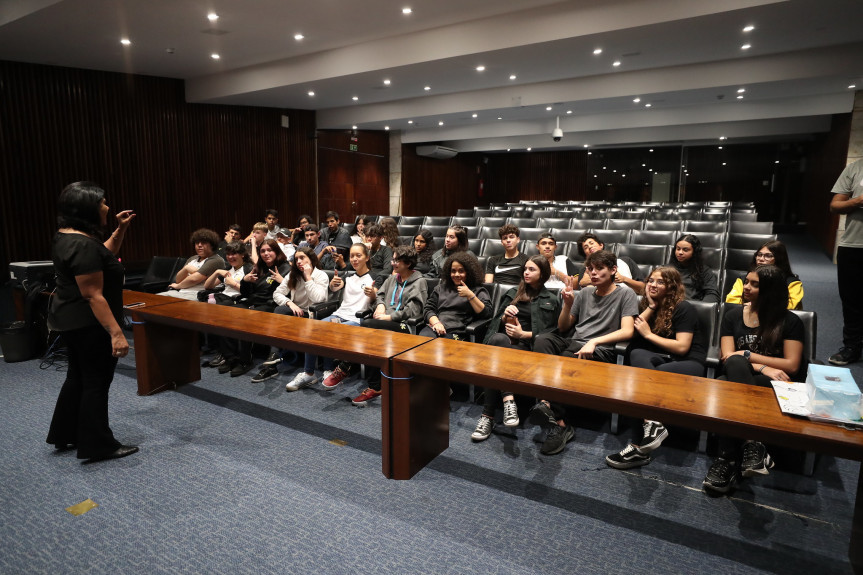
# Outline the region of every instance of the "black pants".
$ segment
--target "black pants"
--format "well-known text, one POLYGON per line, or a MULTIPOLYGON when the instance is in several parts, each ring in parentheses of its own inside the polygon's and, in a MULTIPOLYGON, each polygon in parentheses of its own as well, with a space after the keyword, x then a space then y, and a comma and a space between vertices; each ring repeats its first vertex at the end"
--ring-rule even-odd
POLYGON ((863 299, 857 291, 863 283, 863 248, 839 247, 837 251, 837 267, 838 289, 842 305, 843 319, 843 345, 858 351, 863 347, 863 299))
MULTIPOLYGON (((367 319, 362 321, 362 326, 374 329, 379 329, 403 333, 411 333, 406 323, 396 321, 392 321, 372 319, 367 319)), ((381 390, 381 376, 380 369, 375 366, 366 365, 366 377, 369 387, 377 391, 381 390)))
MULTIPOLYGON (((252 364, 252 342, 226 337, 221 337, 219 343, 220 352, 226 360, 248 364, 252 364)), ((223 301, 218 301, 218 305, 224 305, 230 307, 241 307, 254 310, 272 312, 274 309, 272 305, 266 304, 255 306, 250 306, 246 303, 223 301)))
POLYGON ((60 391, 46 442, 57 445, 76 444, 78 458, 104 457, 122 445, 114 437, 108 422, 108 396, 117 361, 112 352, 111 338, 102 326, 97 325, 90 327, 64 332, 62 336, 68 351, 68 366, 66 379, 60 391))
MULTIPOLYGON (((485 388, 483 414, 493 419, 497 408, 502 406, 502 398, 508 395, 512 395, 512 393, 507 391, 490 388, 485 388)), ((487 344, 489 345, 514 349, 531 350, 530 340, 522 340, 517 344, 513 343, 505 333, 497 333, 492 335, 487 344)))
MULTIPOLYGON (((730 381, 771 388, 770 378, 754 371, 749 360, 739 355, 734 355, 724 362, 722 378, 730 381)), ((738 456, 744 442, 738 439, 721 436, 717 436, 717 447, 718 455, 727 459, 733 459, 739 463, 740 460, 738 456)))

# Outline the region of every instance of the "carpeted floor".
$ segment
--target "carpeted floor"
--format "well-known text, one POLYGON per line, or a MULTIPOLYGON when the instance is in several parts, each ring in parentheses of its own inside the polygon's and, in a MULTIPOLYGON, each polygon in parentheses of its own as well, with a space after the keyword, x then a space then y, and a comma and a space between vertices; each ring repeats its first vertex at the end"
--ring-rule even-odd
MULTIPOLYGON (((57 453, 43 441, 64 374, 33 361, 0 365, 3 432, 0 436, 0 571, 4 573, 484 573, 851 573, 847 552, 859 464, 830 457, 818 458, 814 477, 800 475, 801 454, 772 450, 778 466, 768 477, 744 481, 732 497, 708 497, 700 488, 711 459, 695 450, 696 432, 675 428, 650 465, 629 472, 608 468, 602 459, 628 442, 632 430, 608 434, 608 415, 576 410, 576 438, 560 456, 540 456, 538 429, 528 426, 510 432, 501 426, 488 441, 475 445, 469 438, 481 409, 473 404, 452 403, 450 448, 410 481, 386 481, 380 470, 380 404, 358 409, 347 400, 361 389, 355 377, 333 392, 313 388, 286 394, 284 386, 294 373, 286 368, 280 378, 258 384, 205 369, 202 381, 151 397, 137 397, 133 353, 120 364, 111 397, 111 425, 120 440, 141 445, 141 452, 121 460, 82 465, 72 452, 57 453), (77 517, 64 510, 89 498, 99 506, 77 517)), ((807 310, 825 303, 818 289, 829 290, 829 261, 811 273, 802 256, 791 256, 807 290, 807 310)), ((819 310, 819 356, 827 357, 837 324, 824 321, 819 310)))

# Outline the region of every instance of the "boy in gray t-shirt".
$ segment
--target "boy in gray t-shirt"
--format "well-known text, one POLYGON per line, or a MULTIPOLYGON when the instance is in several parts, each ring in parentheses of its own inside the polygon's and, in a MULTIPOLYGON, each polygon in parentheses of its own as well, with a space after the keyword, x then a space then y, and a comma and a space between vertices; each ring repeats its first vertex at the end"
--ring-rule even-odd
MULTIPOLYGON (((577 292, 568 287, 563 293, 563 305, 558 321, 558 333, 540 334, 535 340, 534 351, 544 353, 613 363, 617 360, 613 344, 631 339, 634 332, 634 316, 638 314, 637 298, 634 291, 625 285, 614 283, 617 259, 613 253, 603 250, 590 254, 585 261, 585 273, 591 277, 591 284, 577 292), (568 332, 574 325, 575 329, 571 340, 560 335, 568 332)), ((547 455, 558 453, 564 449, 566 443, 574 437, 574 429, 564 422, 565 408, 561 405, 542 400, 531 410, 530 421, 547 429, 548 433, 540 452, 547 455)))

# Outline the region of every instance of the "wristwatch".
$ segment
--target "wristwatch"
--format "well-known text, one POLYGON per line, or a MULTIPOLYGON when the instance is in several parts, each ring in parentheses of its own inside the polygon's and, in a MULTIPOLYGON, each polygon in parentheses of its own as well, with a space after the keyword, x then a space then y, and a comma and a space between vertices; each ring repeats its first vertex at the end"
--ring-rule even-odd
POLYGON ((743 357, 748 360, 750 360, 749 359, 751 355, 751 350, 745 350, 743 353, 743 357))

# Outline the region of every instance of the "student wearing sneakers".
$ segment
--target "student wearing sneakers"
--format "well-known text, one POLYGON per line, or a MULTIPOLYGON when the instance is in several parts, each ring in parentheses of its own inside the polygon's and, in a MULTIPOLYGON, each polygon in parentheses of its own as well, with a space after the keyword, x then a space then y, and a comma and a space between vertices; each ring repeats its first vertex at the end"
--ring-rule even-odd
MULTIPOLYGON (((392 261, 393 274, 386 278, 376 296, 373 318, 363 320, 362 325, 366 327, 408 333, 407 319, 412 318, 421 319, 424 305, 427 298, 427 283, 414 268, 416 264, 416 252, 412 247, 400 246, 395 249, 392 261)), ((364 406, 370 401, 381 395, 380 369, 368 365, 366 369, 368 386, 361 394, 353 399, 353 405, 364 406)))
MULTIPOLYGON (((334 293, 344 289, 341 304, 335 312, 321 321, 357 326, 361 325, 356 314, 369 308, 376 295, 373 289, 373 283, 368 266, 368 249, 362 242, 352 245, 349 254, 349 261, 356 274, 344 279, 336 273, 329 284, 329 290, 334 293)), ((285 387, 287 391, 293 391, 313 385, 317 380, 314 374, 317 359, 316 355, 305 353, 304 371, 285 387)), ((339 369, 332 358, 324 358, 323 386, 329 389, 335 388, 349 373, 349 368, 339 369)), ((267 373, 277 374, 277 370, 273 365, 267 373)), ((261 380, 270 378, 265 376, 261 380)))
POLYGON ((556 255, 556 251, 557 245, 554 236, 550 233, 544 233, 539 236, 537 243, 537 247, 539 254, 545 257, 550 266, 551 274, 545 284, 545 288, 563 289, 573 284, 577 279, 578 268, 574 262, 564 255, 556 255))
MULTIPOLYGON (((327 300, 329 279, 326 273, 318 268, 318 259, 311 247, 299 247, 295 254, 294 261, 289 274, 274 291, 273 298, 275 305, 274 313, 282 315, 292 315, 298 317, 307 317, 309 307, 313 304, 327 300)), ((273 376, 264 377, 266 368, 277 366, 281 361, 281 351, 272 347, 270 355, 263 365, 263 369, 252 380, 258 382, 273 376)))
POLYGON ((520 239, 520 233, 519 228, 511 224, 507 224, 499 228, 498 234, 505 251, 502 255, 490 256, 486 263, 485 283, 495 283, 517 285, 521 280, 524 266, 528 259, 526 255, 519 252, 518 247, 520 239))
MULTIPOLYGON (((275 240, 265 239, 258 249, 258 261, 239 283, 240 298, 226 300, 217 298, 217 303, 224 305, 233 305, 255 310, 271 312, 275 309, 274 292, 283 282, 285 276, 291 268, 275 240)), ((220 354, 224 361, 220 365, 217 357, 214 361, 220 373, 230 373, 231 377, 237 377, 248 372, 252 366, 252 342, 223 337, 220 340, 220 354)))
MULTIPOLYGON (((490 322, 484 344, 532 351, 537 336, 554 331, 557 327, 558 318, 560 314, 560 299, 546 288, 545 284, 551 274, 548 260, 543 256, 538 255, 532 257, 525 263, 521 281, 517 288, 512 288, 502 297, 499 314, 490 322)), ((473 441, 479 442, 488 438, 494 426, 495 411, 503 404, 503 425, 510 427, 518 426, 520 421, 514 394, 510 392, 487 388, 485 392, 485 401, 482 414, 471 437, 473 441)))
MULTIPOLYGON (((628 364, 635 367, 702 377, 706 360, 707 334, 699 325, 697 312, 685 298, 685 288, 678 272, 671 266, 661 266, 654 269, 649 276, 643 297, 639 305, 640 313, 634 320, 635 334, 627 350, 628 364)), ((669 433, 660 421, 645 420, 643 424, 643 436, 629 444, 622 450, 606 457, 607 465, 619 469, 626 469, 648 464, 651 460, 650 453, 659 447, 669 433)))
MULTIPOLYGON (((558 331, 539 335, 534 344, 534 351, 554 355, 612 363, 616 362, 615 343, 632 339, 634 331, 634 318, 638 313, 637 298, 634 291, 625 285, 615 283, 617 257, 609 251, 602 250, 589 254, 585 262, 585 272, 591 279, 591 285, 575 292, 571 286, 562 292, 563 305, 558 320, 558 331), (574 328, 572 337, 568 340, 562 336, 574 328)), ((540 452, 547 455, 559 453, 574 436, 574 429, 564 421, 565 407, 542 400, 530 412, 530 421, 549 431, 540 452)))
POLYGON ((481 284, 482 270, 478 260, 468 252, 457 252, 447 258, 443 267, 441 280, 426 300, 423 311, 424 319, 427 325, 417 335, 429 337, 443 337, 451 339, 464 339, 467 325, 476 320, 488 317, 492 314, 492 306, 488 292, 481 284))
MULTIPOLYGON (((748 273, 744 282, 744 300, 750 303, 727 310, 724 315, 720 330, 721 356, 725 379, 742 383, 770 387, 770 380, 791 381, 803 381, 807 367, 802 355, 805 331, 801 320, 792 312, 787 309, 788 289, 784 272, 776 266, 761 266, 748 273)), ((763 444, 756 441, 740 441, 719 436, 718 449, 719 456, 711 466, 702 484, 706 490, 725 494, 732 489, 739 474, 745 477, 768 474, 774 463, 763 444)))

